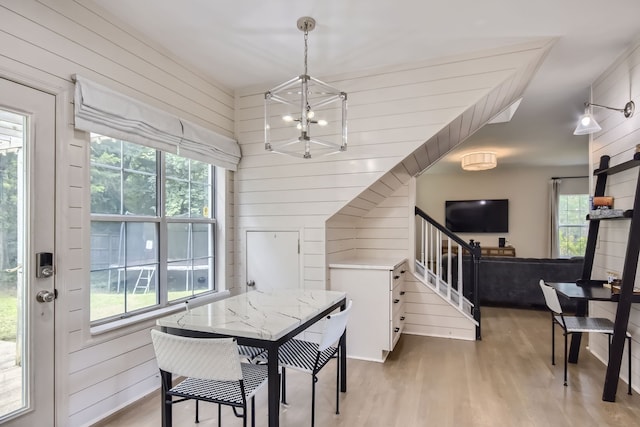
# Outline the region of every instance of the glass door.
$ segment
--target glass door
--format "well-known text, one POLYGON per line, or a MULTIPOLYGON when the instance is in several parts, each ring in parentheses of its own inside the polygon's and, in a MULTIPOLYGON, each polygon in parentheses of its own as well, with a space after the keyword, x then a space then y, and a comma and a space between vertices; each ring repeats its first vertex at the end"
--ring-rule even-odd
POLYGON ((0 394, 0 425, 12 426, 52 425, 54 418, 54 318, 55 296, 53 269, 54 221, 54 192, 55 96, 0 78, 0 378, 3 390, 0 394))

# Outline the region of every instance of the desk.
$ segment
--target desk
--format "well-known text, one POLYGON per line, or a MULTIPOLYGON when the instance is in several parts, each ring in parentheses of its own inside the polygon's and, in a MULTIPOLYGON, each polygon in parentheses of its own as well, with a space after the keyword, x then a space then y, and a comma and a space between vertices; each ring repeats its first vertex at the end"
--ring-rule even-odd
MULTIPOLYGON (((182 312, 158 319, 157 324, 167 332, 179 335, 194 337, 236 337, 239 344, 265 348, 268 352, 268 401, 269 427, 279 427, 279 400, 278 347, 333 311, 338 308, 346 309, 346 293, 335 291, 290 289, 270 292, 252 291, 190 309, 182 312)), ((346 331, 340 340, 340 355, 341 391, 346 393, 346 331)), ((162 427, 172 427, 172 413, 171 404, 162 404, 162 427)), ((163 377, 163 384, 171 384, 170 377, 167 382, 163 377)))
MULTIPOLYGON (((576 282, 562 283, 546 283, 556 289, 558 293, 570 299, 575 299, 577 304, 576 311, 576 316, 587 316, 588 301, 616 301, 616 295, 612 294, 611 289, 603 286, 605 281, 580 281, 579 284, 576 282)), ((572 334, 570 349, 568 359, 569 363, 577 363, 578 359, 582 333, 572 334)))

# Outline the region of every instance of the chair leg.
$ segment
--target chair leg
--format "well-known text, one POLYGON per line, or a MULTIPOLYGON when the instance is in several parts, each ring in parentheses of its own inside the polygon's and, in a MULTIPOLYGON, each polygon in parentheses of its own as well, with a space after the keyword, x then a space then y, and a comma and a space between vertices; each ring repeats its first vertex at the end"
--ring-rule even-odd
POLYGON ((314 427, 315 423, 315 384, 318 380, 316 376, 312 374, 312 398, 311 419, 311 427, 314 427))
POLYGON ((336 362, 336 414, 339 414, 339 392, 340 372, 340 362, 339 353, 336 362))
POLYGON ((247 427, 247 407, 246 402, 245 400, 245 404, 243 408, 242 419, 243 417, 243 427, 247 427))
POLYGON ((567 349, 568 335, 565 330, 564 337, 564 386, 567 386, 567 378, 568 360, 567 349))
POLYGON ((195 402, 195 423, 199 423, 199 400, 196 399, 195 402))
POLYGON ((553 313, 552 315, 551 327, 552 329, 552 365, 555 365, 555 327, 553 319, 553 313))
POLYGON ((218 427, 221 427, 221 404, 218 404, 218 427))
POLYGON ((254 395, 251 399, 251 423, 252 427, 255 427, 255 397, 254 395))
POLYGON ((286 399, 286 371, 284 367, 282 367, 281 370, 281 403, 283 404, 287 404, 286 399))
POLYGON ((632 346, 632 342, 631 337, 628 337, 628 394, 632 396, 632 374, 631 370, 632 366, 632 356, 631 352, 632 346))

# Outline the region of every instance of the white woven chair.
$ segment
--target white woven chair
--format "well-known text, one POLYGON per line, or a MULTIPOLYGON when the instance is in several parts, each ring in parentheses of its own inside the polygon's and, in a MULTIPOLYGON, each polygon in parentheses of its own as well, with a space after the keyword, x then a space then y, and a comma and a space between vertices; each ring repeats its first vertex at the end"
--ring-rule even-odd
MULTIPOLYGON (((606 318, 601 318, 581 316, 567 316, 563 315, 562 308, 558 298, 556 289, 548 285, 541 279, 539 284, 544 296, 547 307, 550 309, 552 325, 552 365, 555 365, 555 325, 559 325, 563 329, 564 341, 564 385, 567 386, 567 365, 568 361, 567 348, 568 335, 575 333, 600 333, 608 335, 609 351, 610 358, 610 351, 611 341, 614 331, 614 325, 612 321, 606 318)), ((631 364, 632 360, 631 349, 631 336, 627 331, 626 336, 628 340, 628 394, 632 394, 631 373, 631 364)))
MULTIPOLYGON (((285 369, 289 368, 308 373, 312 375, 312 394, 311 425, 314 426, 315 418, 315 384, 318 380, 317 374, 333 357, 338 359, 339 346, 336 344, 345 331, 352 304, 350 300, 346 309, 340 312, 327 316, 320 343, 316 343, 298 339, 291 339, 281 346, 278 353, 281 370, 282 388, 282 402, 286 404, 286 382, 285 369)), ((336 378, 336 414, 339 414, 339 395, 340 367, 338 362, 336 378)))
POLYGON ((196 400, 196 423, 199 422, 198 401, 218 403, 218 425, 221 426, 221 405, 232 406, 235 416, 243 418, 243 426, 247 426, 247 400, 251 398, 252 426, 255 426, 255 395, 259 388, 267 382, 267 366, 241 363, 236 340, 231 338, 193 338, 174 335, 151 329, 151 335, 159 369, 163 375, 162 391, 166 414, 171 414, 171 405, 187 400, 196 400), (172 387, 170 382, 171 374, 187 378, 172 387), (242 414, 237 413, 238 408, 242 408, 242 414), (169 378, 166 385, 163 378, 169 378))

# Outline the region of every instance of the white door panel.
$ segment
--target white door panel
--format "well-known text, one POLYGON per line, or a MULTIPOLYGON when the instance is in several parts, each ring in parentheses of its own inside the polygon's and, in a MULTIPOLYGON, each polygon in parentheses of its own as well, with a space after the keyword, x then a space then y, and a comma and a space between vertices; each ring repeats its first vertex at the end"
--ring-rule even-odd
POLYGON ((0 78, 0 214, 0 300, 2 309, 0 313, 0 372, 3 388, 0 398, 0 424, 9 427, 36 426, 54 426, 54 293, 53 256, 40 256, 44 263, 51 264, 51 268, 36 275, 37 266, 36 253, 54 253, 55 96, 0 78))
POLYGON ((280 289, 300 288, 299 247, 299 233, 295 231, 248 231, 246 238, 247 269, 246 273, 247 281, 247 290, 255 289, 264 291, 280 289))

